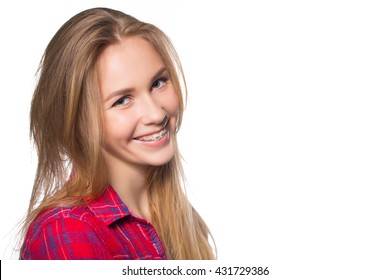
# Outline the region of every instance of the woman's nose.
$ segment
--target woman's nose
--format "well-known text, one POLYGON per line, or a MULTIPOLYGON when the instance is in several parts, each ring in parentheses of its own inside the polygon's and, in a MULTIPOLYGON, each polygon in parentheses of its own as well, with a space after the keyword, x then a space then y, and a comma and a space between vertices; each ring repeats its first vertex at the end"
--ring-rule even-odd
POLYGON ((141 120, 144 125, 156 124, 158 125, 162 124, 166 122, 167 114, 165 110, 162 107, 153 97, 150 93, 148 94, 143 96, 142 101, 141 114, 141 120))

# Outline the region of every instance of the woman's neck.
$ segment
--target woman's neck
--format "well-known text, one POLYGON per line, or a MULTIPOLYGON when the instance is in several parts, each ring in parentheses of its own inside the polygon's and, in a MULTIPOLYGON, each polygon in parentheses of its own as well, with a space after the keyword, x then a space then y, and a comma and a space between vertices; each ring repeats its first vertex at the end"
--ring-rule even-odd
POLYGON ((146 177, 148 170, 148 166, 132 165, 119 161, 108 161, 108 183, 112 186, 126 206, 127 206, 132 213, 145 219, 150 220, 149 202, 147 192, 146 177))

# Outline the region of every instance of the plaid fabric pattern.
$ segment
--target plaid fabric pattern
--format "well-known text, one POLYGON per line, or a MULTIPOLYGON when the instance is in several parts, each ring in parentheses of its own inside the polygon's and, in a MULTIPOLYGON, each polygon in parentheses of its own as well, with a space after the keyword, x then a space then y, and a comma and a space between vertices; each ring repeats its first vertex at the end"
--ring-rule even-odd
POLYGON ((165 250, 153 226, 146 220, 131 213, 112 187, 108 186, 104 194, 87 205, 68 208, 63 207, 51 209, 42 212, 34 221, 29 228, 22 249, 21 259, 59 260, 106 259, 162 260, 166 258, 165 250))

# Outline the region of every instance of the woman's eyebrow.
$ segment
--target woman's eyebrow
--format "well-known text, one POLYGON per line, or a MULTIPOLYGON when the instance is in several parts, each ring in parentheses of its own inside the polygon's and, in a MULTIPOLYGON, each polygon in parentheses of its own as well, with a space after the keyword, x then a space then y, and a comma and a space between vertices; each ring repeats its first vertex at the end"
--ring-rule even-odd
POLYGON ((130 94, 135 90, 132 88, 125 88, 123 89, 122 89, 115 91, 110 94, 109 95, 105 100, 104 102, 106 102, 112 99, 113 97, 122 95, 126 95, 130 94))
MULTIPOLYGON (((109 94, 105 100, 103 101, 105 102, 109 101, 111 99, 116 96, 123 95, 132 94, 130 93, 134 92, 134 88, 122 88, 124 89, 120 89, 109 94)), ((153 76, 151 79, 151 83, 153 82, 162 74, 167 70, 166 66, 162 66, 153 76)))
POLYGON ((153 82, 162 74, 166 71, 167 71, 167 70, 166 66, 162 66, 156 73, 153 77, 152 76, 151 82, 153 82))

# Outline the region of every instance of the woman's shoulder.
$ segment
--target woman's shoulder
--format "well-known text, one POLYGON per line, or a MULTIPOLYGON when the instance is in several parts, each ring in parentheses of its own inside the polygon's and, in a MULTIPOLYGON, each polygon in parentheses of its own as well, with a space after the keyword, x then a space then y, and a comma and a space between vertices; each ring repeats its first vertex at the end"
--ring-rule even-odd
POLYGON ((56 222, 71 223, 75 223, 79 222, 83 223, 87 223, 92 213, 91 212, 88 207, 84 206, 78 206, 68 207, 62 206, 64 207, 57 207, 44 210, 37 216, 31 224, 30 228, 34 232, 39 231, 40 228, 45 227, 51 224, 56 222))
POLYGON ((76 206, 72 207, 59 207, 43 210, 31 224, 27 232, 22 250, 22 259, 93 259, 98 258, 96 255, 96 250, 105 252, 103 243, 94 224, 94 218, 88 207, 84 206, 76 206))

